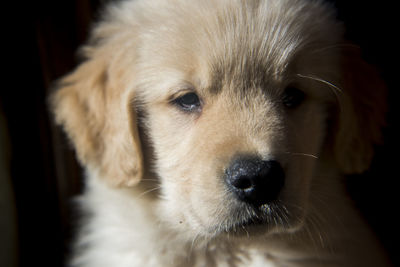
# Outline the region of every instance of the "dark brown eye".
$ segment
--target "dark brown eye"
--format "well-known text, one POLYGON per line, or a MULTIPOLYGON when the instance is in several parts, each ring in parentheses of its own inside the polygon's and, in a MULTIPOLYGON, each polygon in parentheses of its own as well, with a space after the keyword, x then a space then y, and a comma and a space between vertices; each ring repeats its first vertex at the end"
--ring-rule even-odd
POLYGON ((305 97, 305 96, 304 92, 303 92, 297 88, 292 86, 290 86, 286 88, 285 91, 283 95, 283 103, 287 108, 292 109, 298 107, 304 101, 305 97))
POLYGON ((196 111, 200 110, 201 105, 200 100, 196 93, 191 92, 189 93, 183 95, 183 96, 176 98, 173 102, 181 109, 189 112, 196 111))

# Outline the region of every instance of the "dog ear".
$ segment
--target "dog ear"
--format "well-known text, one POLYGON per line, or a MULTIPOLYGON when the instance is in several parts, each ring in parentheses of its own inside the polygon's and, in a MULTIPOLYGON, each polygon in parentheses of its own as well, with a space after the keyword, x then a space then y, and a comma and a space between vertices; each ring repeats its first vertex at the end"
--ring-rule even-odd
POLYGON ((368 169, 373 157, 374 144, 378 144, 382 141, 381 130, 385 123, 386 103, 386 89, 378 74, 377 70, 362 60, 360 52, 356 50, 344 52, 342 59, 343 81, 343 91, 339 97, 339 106, 338 110, 339 114, 337 123, 336 136, 334 142, 334 152, 336 160, 341 170, 347 174, 356 173, 360 173, 368 169))
POLYGON ((142 155, 136 122, 137 118, 133 105, 134 93, 126 90, 127 86, 114 81, 123 81, 119 70, 111 70, 107 60, 100 56, 94 55, 83 63, 72 73, 61 80, 59 88, 50 98, 51 108, 55 116, 56 123, 62 126, 76 150, 79 161, 88 168, 96 171, 109 183, 116 186, 131 186, 140 181, 142 174, 142 155), (111 77, 115 72, 119 77, 111 77))

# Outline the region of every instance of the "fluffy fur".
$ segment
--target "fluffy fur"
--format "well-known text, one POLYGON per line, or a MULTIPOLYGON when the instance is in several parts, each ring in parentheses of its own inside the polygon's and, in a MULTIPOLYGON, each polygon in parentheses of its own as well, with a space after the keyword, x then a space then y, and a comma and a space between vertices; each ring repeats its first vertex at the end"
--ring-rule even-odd
POLYGON ((380 129, 384 121, 385 93, 374 70, 361 60, 356 48, 342 40, 342 25, 335 20, 334 10, 327 4, 314 0, 126 0, 106 7, 103 20, 93 29, 91 41, 81 50, 86 59, 74 72, 63 78, 51 101, 56 120, 66 131, 86 172, 87 179, 85 192, 79 199, 84 215, 71 265, 101 267, 168 266, 383 266, 387 264, 377 242, 344 193, 342 178, 344 174, 364 172, 368 167, 373 154, 373 145, 380 141, 380 129), (285 171, 285 184, 276 201, 265 204, 257 211, 237 199, 227 188, 223 175, 232 159, 243 154, 278 160, 285 171), (188 92, 195 92, 201 100, 201 106, 194 112, 184 111, 173 101, 188 92), (306 95, 304 100, 297 108, 287 109, 282 99, 287 87, 297 87, 306 95), (260 215, 264 223, 255 223, 260 215))

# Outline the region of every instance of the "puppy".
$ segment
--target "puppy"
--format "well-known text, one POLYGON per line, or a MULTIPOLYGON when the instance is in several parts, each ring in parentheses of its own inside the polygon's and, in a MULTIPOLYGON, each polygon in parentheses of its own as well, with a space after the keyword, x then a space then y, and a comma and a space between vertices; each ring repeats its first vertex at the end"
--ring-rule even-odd
POLYGON ((333 8, 318 0, 124 0, 108 6, 105 10, 103 20, 93 29, 91 41, 81 50, 86 60, 73 72, 62 79, 51 100, 56 122, 63 127, 76 150, 79 159, 86 171, 86 188, 79 201, 84 216, 70 265, 100 267, 173 266, 386 266, 386 259, 374 237, 344 193, 342 178, 344 174, 361 173, 369 167, 373 153, 373 145, 381 140, 380 128, 384 124, 385 94, 380 81, 372 68, 362 61, 356 48, 343 40, 341 23, 337 22, 333 8))

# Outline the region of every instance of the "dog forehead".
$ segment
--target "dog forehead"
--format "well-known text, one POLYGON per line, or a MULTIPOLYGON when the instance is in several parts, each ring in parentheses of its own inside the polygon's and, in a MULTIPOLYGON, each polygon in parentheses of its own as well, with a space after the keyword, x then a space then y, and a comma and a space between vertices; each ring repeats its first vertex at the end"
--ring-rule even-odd
POLYGON ((166 41, 158 51, 164 50, 171 65, 178 64, 186 70, 200 66, 208 72, 211 93, 217 93, 222 89, 221 83, 234 82, 240 88, 246 88, 250 86, 265 87, 272 82, 278 82, 286 78, 287 71, 295 62, 297 56, 318 48, 328 46, 335 42, 338 35, 333 33, 338 29, 335 20, 332 16, 332 10, 327 8, 318 1, 285 0, 243 1, 220 1, 218 2, 205 0, 195 2, 177 9, 175 17, 166 20, 164 36, 158 39, 166 41), (315 14, 321 15, 316 21, 315 14))
MULTIPOLYGON (((285 73, 283 70, 279 71, 274 70, 268 65, 258 59, 244 53, 239 58, 231 57, 224 57, 217 59, 209 65, 208 85, 206 89, 208 93, 215 95, 220 93, 224 90, 233 89, 237 92, 245 93, 248 94, 250 89, 264 89, 281 87, 285 79, 285 73)), ((239 55, 237 53, 233 55, 239 55)))
MULTIPOLYGON (((241 90, 249 88, 276 88, 270 84, 283 86, 282 82, 288 82, 289 75, 295 75, 291 71, 296 65, 299 57, 306 58, 310 63, 309 56, 313 51, 326 47, 334 46, 341 37, 341 26, 336 21, 333 9, 318 1, 292 0, 267 0, 229 1, 225 0, 217 1, 206 0, 198 1, 182 1, 177 0, 168 5, 167 12, 160 8, 151 9, 153 13, 143 16, 145 23, 141 23, 137 65, 139 73, 147 79, 160 80, 163 72, 167 77, 169 72, 178 72, 183 73, 186 81, 200 80, 209 93, 218 94, 225 88, 233 88, 241 90), (159 73, 156 78, 153 73, 159 73)), ((167 0, 161 1, 169 4, 167 0)))

